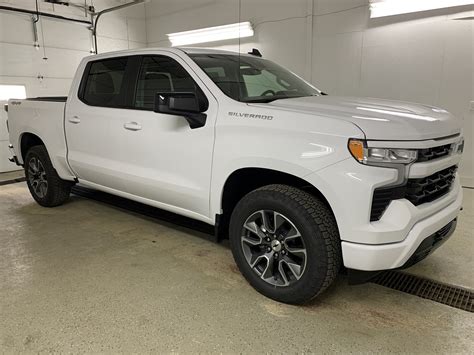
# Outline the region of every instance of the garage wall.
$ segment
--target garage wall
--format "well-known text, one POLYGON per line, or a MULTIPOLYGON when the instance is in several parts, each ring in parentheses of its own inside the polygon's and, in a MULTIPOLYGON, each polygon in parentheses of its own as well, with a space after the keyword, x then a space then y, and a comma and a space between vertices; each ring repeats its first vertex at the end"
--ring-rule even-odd
MULTIPOLYGON (((164 47, 171 46, 165 34, 218 25, 239 22, 239 12, 241 21, 252 21, 256 35, 250 39, 242 39, 242 52, 247 52, 253 47, 259 48, 265 56, 289 68, 332 95, 368 96, 418 102, 444 107, 463 120, 464 130, 467 139, 465 156, 461 169, 464 184, 474 187, 474 153, 473 138, 474 105, 473 54, 473 21, 465 18, 473 15, 470 8, 466 7, 420 14, 403 15, 392 18, 369 19, 369 0, 241 0, 241 9, 237 0, 153 0, 146 5, 146 21, 147 41, 148 47, 164 47)), ((238 40, 198 45, 200 46, 238 51, 238 40)))
MULTIPOLYGON (((0 84, 26 84, 27 96, 66 95, 78 64, 84 56, 90 55, 91 45, 91 35, 86 25, 52 19, 44 17, 38 24, 39 37, 41 46, 38 50, 33 47, 34 40, 32 26, 31 15, 0 11, 0 84), (43 60, 43 35, 47 60, 43 60), (41 81, 37 76, 44 76, 41 81)), ((144 5, 138 5, 133 9, 126 9, 103 16, 99 22, 98 31, 98 47, 100 52, 146 46, 146 37, 144 21, 144 5)), ((53 5, 40 1, 40 11, 47 12, 78 19, 86 19, 84 12, 79 9, 60 5, 53 5)), ((0 0, 0 5, 35 10, 35 0, 0 0)), ((124 2, 117 0, 94 0, 94 6, 98 10, 115 6, 124 2)), ((84 1, 75 0, 76 4, 84 1)), ((87 0, 89 5, 92 0, 87 0)))
MULTIPOLYGON (((369 19, 368 0, 241 0, 241 8, 238 0, 152 0, 145 5, 140 5, 105 15, 99 25, 98 52, 141 47, 170 46, 166 34, 181 31, 248 20, 254 24, 255 36, 241 41, 241 51, 246 52, 255 47, 260 49, 265 56, 289 68, 331 94, 379 97, 413 101, 444 107, 462 119, 467 140, 465 157, 461 170, 464 184, 474 186, 473 106, 474 96, 473 20, 463 19, 472 15, 469 8, 459 8, 454 11, 440 10, 429 14, 397 16, 393 18, 369 19)), ((66 95, 79 60, 90 53, 90 33, 85 26, 45 18, 38 26, 41 46, 43 30, 47 60, 43 60, 43 48, 36 50, 33 46, 31 16, 0 12, 0 83, 26 84, 28 96, 51 95, 66 95)), ((68 7, 41 3, 41 10, 84 19, 82 11, 68 7)), ((0 5, 34 9, 34 0, 0 0, 0 5)), ((213 43, 211 47, 238 51, 238 40, 213 43)), ((98 10, 120 4, 124 0, 95 0, 94 4, 98 10)))
MULTIPOLYGON (((266 57, 271 58, 301 75, 309 74, 308 68, 310 59, 306 54, 307 45, 311 46, 311 31, 308 31, 307 24, 311 16, 308 0, 241 0, 240 16, 243 21, 252 21, 256 35, 250 39, 241 39, 241 52, 247 52, 256 46, 266 57)), ((165 34, 207 27, 239 22, 239 1, 233 0, 153 0, 146 5, 147 38, 149 47, 166 47, 171 45, 165 34)), ((238 39, 212 43, 212 48, 238 51, 238 39)), ((209 43, 192 46, 210 47, 209 43)))

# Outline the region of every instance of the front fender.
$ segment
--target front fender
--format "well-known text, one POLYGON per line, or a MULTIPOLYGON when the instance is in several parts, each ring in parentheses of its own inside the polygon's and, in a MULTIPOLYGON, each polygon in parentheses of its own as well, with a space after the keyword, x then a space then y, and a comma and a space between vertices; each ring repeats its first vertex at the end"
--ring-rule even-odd
POLYGON ((222 197, 225 184, 230 175, 238 170, 248 168, 260 168, 273 170, 304 179, 308 175, 351 157, 347 147, 348 138, 363 138, 363 132, 351 123, 312 115, 285 111, 267 107, 248 107, 239 103, 232 107, 221 115, 217 123, 210 197, 210 217, 214 218, 216 214, 222 214, 222 197), (231 112, 252 112, 250 117, 230 115, 231 112), (269 120, 257 119, 258 115, 269 115, 273 118, 269 120))

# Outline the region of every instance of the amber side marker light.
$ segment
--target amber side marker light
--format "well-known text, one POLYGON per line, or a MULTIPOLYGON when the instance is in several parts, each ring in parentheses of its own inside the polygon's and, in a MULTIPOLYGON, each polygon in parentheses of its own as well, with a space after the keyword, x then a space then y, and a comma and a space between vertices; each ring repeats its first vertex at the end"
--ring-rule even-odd
POLYGON ((364 145, 363 141, 358 140, 354 139, 350 139, 348 143, 348 146, 349 150, 354 158, 361 163, 364 161, 364 145))

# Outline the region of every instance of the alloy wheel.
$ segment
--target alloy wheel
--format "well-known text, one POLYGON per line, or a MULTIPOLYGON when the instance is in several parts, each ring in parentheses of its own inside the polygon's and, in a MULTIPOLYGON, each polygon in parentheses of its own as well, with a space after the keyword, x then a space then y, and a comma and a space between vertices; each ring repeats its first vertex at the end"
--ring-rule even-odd
POLYGON ((241 236, 241 245, 243 253, 248 264, 257 275, 266 282, 272 285, 285 287, 289 286, 299 280, 302 276, 305 270, 307 261, 307 253, 303 237, 291 220, 282 214, 272 210, 259 210, 248 217, 243 226, 241 236))
POLYGON ((40 160, 33 156, 29 161, 28 166, 28 178, 30 185, 37 197, 42 198, 46 196, 48 189, 48 184, 45 170, 43 165, 40 160))

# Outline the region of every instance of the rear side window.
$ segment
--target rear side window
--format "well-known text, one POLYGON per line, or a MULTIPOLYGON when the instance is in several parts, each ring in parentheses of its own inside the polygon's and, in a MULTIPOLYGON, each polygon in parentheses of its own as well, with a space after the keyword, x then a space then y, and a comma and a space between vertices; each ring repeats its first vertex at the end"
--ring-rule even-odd
POLYGON ((125 97, 126 87, 124 79, 128 61, 128 58, 114 58, 93 62, 88 66, 89 70, 85 79, 85 85, 82 97, 83 101, 90 105, 108 107, 124 107, 126 103, 125 97))
POLYGON ((186 70, 177 62, 171 58, 163 56, 151 56, 149 57, 144 57, 142 63, 138 79, 134 107, 142 109, 153 109, 156 92, 197 92, 198 88, 195 82, 186 70))

